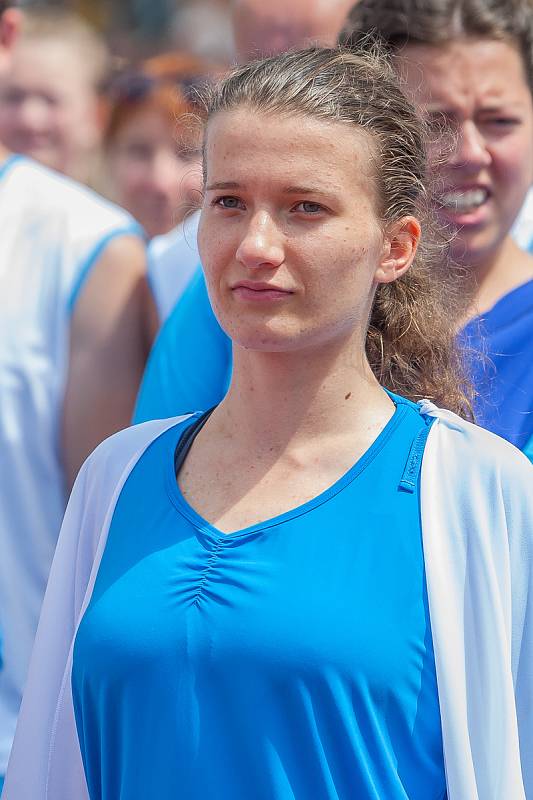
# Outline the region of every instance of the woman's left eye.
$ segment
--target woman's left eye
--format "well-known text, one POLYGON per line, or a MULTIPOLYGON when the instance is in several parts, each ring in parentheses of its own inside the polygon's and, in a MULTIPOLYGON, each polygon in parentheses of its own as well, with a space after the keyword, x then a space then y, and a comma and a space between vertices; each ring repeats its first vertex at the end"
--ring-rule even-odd
POLYGON ((307 214, 311 214, 311 215, 319 213, 324 210, 323 206, 315 202, 309 201, 303 201, 299 203, 294 207, 294 211, 301 211, 307 214))
POLYGON ((518 119, 509 117, 493 117, 485 120, 485 124, 501 128, 508 128, 513 127, 519 124, 520 122, 518 119))
POLYGON ((232 196, 222 196, 217 198, 213 201, 213 205, 217 205, 229 210, 234 210, 243 208, 243 203, 239 198, 232 196))

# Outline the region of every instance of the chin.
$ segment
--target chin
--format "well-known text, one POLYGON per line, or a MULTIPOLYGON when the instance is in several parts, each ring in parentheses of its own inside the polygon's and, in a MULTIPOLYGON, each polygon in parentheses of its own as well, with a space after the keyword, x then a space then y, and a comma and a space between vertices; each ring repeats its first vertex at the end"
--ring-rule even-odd
POLYGON ((464 267, 469 268, 474 268, 493 259, 502 245, 503 241, 496 241, 473 237, 463 238, 458 236, 451 246, 450 253, 452 260, 464 267))
POLYGON ((275 332, 271 330, 265 331, 228 331, 228 334, 236 346, 245 350, 266 353, 277 353, 294 354, 298 353, 310 357, 325 347, 329 347, 344 343, 353 331, 348 332, 348 334, 333 333, 329 331, 312 329, 304 330, 300 327, 292 331, 275 332))
POLYGON ((277 353, 290 352, 299 349, 297 342, 293 340, 281 339, 276 337, 256 335, 245 337, 233 337, 232 340, 235 345, 245 350, 250 351, 269 353, 277 353))
POLYGON ((250 351, 279 353, 295 351, 302 347, 304 338, 300 332, 280 331, 274 331, 271 329, 261 329, 257 326, 245 329, 240 327, 233 326, 229 326, 226 330, 235 345, 245 350, 250 351))

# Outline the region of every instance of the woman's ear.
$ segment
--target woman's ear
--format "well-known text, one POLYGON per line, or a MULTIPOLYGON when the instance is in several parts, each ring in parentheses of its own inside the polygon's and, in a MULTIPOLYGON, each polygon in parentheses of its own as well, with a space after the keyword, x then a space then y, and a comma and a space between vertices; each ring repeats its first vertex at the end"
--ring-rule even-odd
POLYGON ((16 8, 7 8, 0 16, 0 48, 7 53, 11 52, 18 36, 22 25, 22 12, 16 8))
POLYGON ((382 256, 380 263, 375 274, 376 283, 390 283, 402 276, 410 267, 414 259, 421 236, 421 227, 417 218, 413 216, 405 216, 389 225, 386 231, 382 256))

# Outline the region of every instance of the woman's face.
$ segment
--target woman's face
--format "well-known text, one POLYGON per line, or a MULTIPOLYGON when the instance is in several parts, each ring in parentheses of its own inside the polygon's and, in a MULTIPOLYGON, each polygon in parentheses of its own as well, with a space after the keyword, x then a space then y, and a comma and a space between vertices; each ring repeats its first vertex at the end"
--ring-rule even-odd
POLYGON ((326 122, 303 116, 266 115, 243 108, 215 115, 207 127, 205 190, 198 240, 211 300, 221 325, 239 346, 256 350, 283 351, 313 348, 356 336, 363 344, 367 322, 376 283, 389 278, 390 244, 382 229, 376 210, 377 205, 371 139, 349 125, 326 122))
POLYGON ((109 166, 114 195, 118 203, 128 210, 141 224, 149 237, 166 233, 182 220, 186 212, 198 203, 201 186, 201 170, 199 153, 180 143, 179 132, 166 114, 154 108, 144 108, 139 110, 126 120, 118 130, 109 152, 109 166))
POLYGON ((517 216, 533 179, 533 105, 522 59, 517 49, 507 42, 479 39, 457 41, 438 47, 408 45, 396 59, 410 92, 436 130, 449 131, 450 135, 441 137, 446 147, 433 146, 432 161, 439 180, 437 185, 438 213, 456 235, 452 245, 453 256, 464 265, 487 267, 494 261, 517 216))

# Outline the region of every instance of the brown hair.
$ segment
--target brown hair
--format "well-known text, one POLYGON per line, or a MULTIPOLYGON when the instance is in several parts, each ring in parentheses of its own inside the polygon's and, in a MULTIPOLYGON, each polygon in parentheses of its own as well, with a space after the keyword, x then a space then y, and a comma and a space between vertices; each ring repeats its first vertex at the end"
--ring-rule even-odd
POLYGON ((185 53, 167 53, 149 59, 137 65, 122 69, 113 76, 105 90, 108 109, 104 138, 105 145, 109 147, 113 144, 121 128, 140 111, 154 108, 167 118, 170 125, 180 125, 180 134, 186 135, 185 148, 197 141, 197 131, 192 130, 194 126, 185 124, 192 115, 199 113, 196 97, 196 85, 203 86, 207 81, 207 66, 202 60, 185 53))
POLYGON ((442 45, 454 39, 470 37, 508 41, 516 45, 522 56, 529 87, 533 92, 533 3, 529 0, 359 0, 350 13, 345 31, 341 35, 342 44, 352 47, 359 47, 368 43, 368 33, 378 37, 387 50, 394 52, 407 43, 433 45, 442 45))
MULTIPOLYGON (((301 115, 356 126, 367 132, 377 149, 376 177, 381 205, 377 212, 385 225, 404 216, 414 214, 426 220, 425 234, 431 234, 432 224, 426 210, 426 153, 424 124, 402 92, 388 59, 379 51, 357 54, 342 48, 310 48, 265 59, 236 69, 206 96, 207 117, 243 106, 262 113, 301 115)), ((430 236, 424 237, 411 269, 397 281, 377 286, 366 341, 366 353, 373 372, 384 386, 415 401, 426 397, 452 410, 471 416, 470 403, 460 357, 455 344, 455 331, 465 303, 461 301, 460 283, 452 267, 444 269, 442 248, 430 236)))

